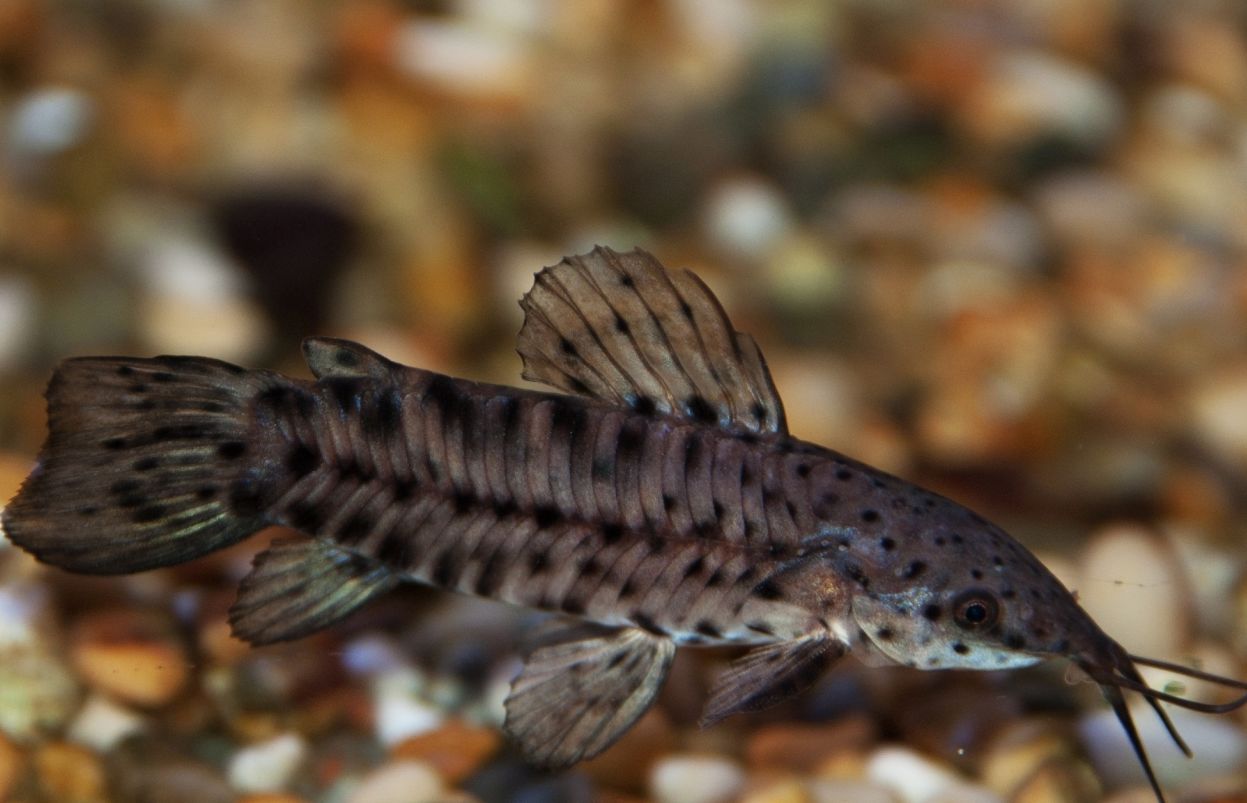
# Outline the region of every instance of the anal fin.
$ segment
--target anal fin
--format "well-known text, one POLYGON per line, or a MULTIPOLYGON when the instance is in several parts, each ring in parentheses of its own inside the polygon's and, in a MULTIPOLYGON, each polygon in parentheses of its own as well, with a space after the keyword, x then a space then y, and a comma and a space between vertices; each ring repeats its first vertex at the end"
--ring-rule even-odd
POLYGON ((276 542, 256 557, 251 572, 243 578, 236 601, 230 610, 229 619, 235 636, 257 645, 299 638, 335 623, 378 595, 400 583, 395 575, 379 563, 328 542, 319 540, 290 540, 276 542))
POLYGON ((601 753, 618 739, 653 703, 669 669, 675 650, 674 642, 636 628, 615 629, 579 623, 558 634, 548 634, 527 659, 507 698, 504 729, 531 763, 550 768, 562 767, 601 753))
POLYGON ((781 702, 809 688, 848 648, 825 632, 798 639, 757 647, 730 664, 728 669, 716 680, 699 724, 705 727, 733 714, 761 710, 781 702))

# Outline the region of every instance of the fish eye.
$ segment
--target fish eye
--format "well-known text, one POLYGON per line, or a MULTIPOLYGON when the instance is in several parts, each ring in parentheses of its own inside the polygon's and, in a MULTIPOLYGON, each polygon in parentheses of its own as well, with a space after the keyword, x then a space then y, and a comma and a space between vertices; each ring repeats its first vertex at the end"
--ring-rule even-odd
POLYGON ((954 602, 954 618, 958 625, 967 629, 978 629, 989 627, 995 623, 999 616, 999 604, 994 596, 989 592, 981 590, 973 590, 962 593, 954 602))

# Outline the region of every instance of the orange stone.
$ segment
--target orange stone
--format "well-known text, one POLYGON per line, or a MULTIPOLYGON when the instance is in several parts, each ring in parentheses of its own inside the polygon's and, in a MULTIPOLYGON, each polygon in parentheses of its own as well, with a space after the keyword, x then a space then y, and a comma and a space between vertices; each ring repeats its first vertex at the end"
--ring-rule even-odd
POLYGON ((864 716, 852 716, 838 721, 824 724, 801 724, 787 723, 764 726, 751 735, 746 747, 745 754, 748 765, 754 769, 783 769, 805 774, 838 755, 863 751, 876 740, 877 729, 873 721, 864 716))
POLYGON ((21 750, 4 736, 0 734, 0 800, 9 800, 9 794, 21 777, 24 767, 25 761, 21 750))
POLYGON ((71 801, 75 803, 102 803, 107 800, 106 780, 103 768, 98 757, 87 748, 63 742, 52 742, 42 746, 35 752, 34 761, 39 786, 48 800, 71 801))
POLYGON ((119 700, 144 706, 157 706, 169 702, 184 686, 189 676, 189 662, 183 646, 169 619, 157 613, 130 609, 87 614, 75 624, 71 638, 70 654, 73 665, 85 683, 119 700))
POLYGON ((423 762, 434 768, 447 784, 456 784, 468 777, 496 752, 502 741, 498 732, 491 728, 470 725, 460 720, 450 720, 435 730, 407 738, 395 746, 391 757, 396 760, 414 760, 423 762))

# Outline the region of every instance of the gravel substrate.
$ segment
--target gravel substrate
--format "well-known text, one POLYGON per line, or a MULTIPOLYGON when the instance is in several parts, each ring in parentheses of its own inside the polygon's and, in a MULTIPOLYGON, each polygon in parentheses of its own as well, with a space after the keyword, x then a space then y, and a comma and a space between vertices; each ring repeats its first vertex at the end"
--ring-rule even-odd
MULTIPOLYGON (((794 432, 951 496, 998 522, 1043 558, 1108 632, 1132 651, 1247 679, 1247 21, 1239 2, 1120 3, 1107 0, 872 2, 678 2, 140 2, 80 4, 11 0, 0 12, 0 504, 18 489, 45 434, 41 389, 57 360, 75 354, 195 353, 299 373, 298 341, 310 333, 353 337, 402 362, 484 380, 519 383, 517 300, 538 268, 597 244, 652 249, 668 265, 697 270, 766 352, 794 432)), ((1094 685, 1059 663, 1001 674, 870 669, 848 658, 798 701, 702 730, 696 724, 709 680, 731 653, 682 651, 658 706, 607 753, 562 775, 528 769, 498 733, 502 703, 531 614, 410 587, 390 594, 327 633, 256 650, 232 638, 225 618, 239 579, 275 531, 186 566, 127 577, 74 577, 0 548, 0 799, 16 801, 205 801, 367 803, 510 801, 866 803, 1152 801, 1134 756, 1094 685)), ((1142 704, 1132 708, 1162 783, 1176 803, 1247 801, 1247 717, 1173 713, 1196 758, 1182 758, 1142 704)), ((1148 682, 1200 700, 1222 701, 1209 686, 1148 669, 1148 682)))

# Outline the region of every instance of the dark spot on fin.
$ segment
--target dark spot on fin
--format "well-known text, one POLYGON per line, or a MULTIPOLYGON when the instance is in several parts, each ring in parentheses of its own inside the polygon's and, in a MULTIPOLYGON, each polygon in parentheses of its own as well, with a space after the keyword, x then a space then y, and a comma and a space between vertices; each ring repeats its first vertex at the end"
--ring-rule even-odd
POLYGON ((207 358, 129 358, 87 357, 65 360, 58 366, 46 390, 49 435, 39 455, 39 469, 31 474, 16 497, 3 510, 3 526, 10 541, 47 563, 77 572, 99 574, 128 573, 180 563, 232 544, 264 526, 263 504, 234 505, 224 490, 250 476, 248 409, 259 392, 278 379, 207 358))
POLYGON ((740 433, 786 432, 782 405, 758 346, 751 338, 736 331, 716 297, 702 281, 687 271, 669 271, 651 255, 639 250, 622 253, 599 247, 590 253, 567 258, 537 274, 533 287, 520 302, 526 318, 519 334, 518 350, 524 362, 524 377, 564 390, 616 403, 621 400, 648 416, 653 410, 706 423, 720 423, 740 433), (629 368, 603 373, 592 369, 608 358, 618 366, 649 365, 646 377, 635 376, 629 368), (657 391, 647 377, 656 370, 663 390, 657 391))
POLYGON ((229 618, 234 634, 253 644, 264 644, 303 637, 337 622, 373 598, 397 585, 399 580, 379 563, 325 541, 316 540, 278 541, 256 557, 251 571, 241 582, 237 600, 231 608, 229 618))
POLYGON ((314 337, 303 340, 303 350, 308 366, 316 378, 344 377, 388 379, 396 366, 392 361, 358 343, 342 339, 319 337, 314 337))
POLYGON ((714 423, 718 422, 718 416, 715 410, 704 397, 694 395, 685 400, 684 408, 690 418, 703 423, 714 423))

